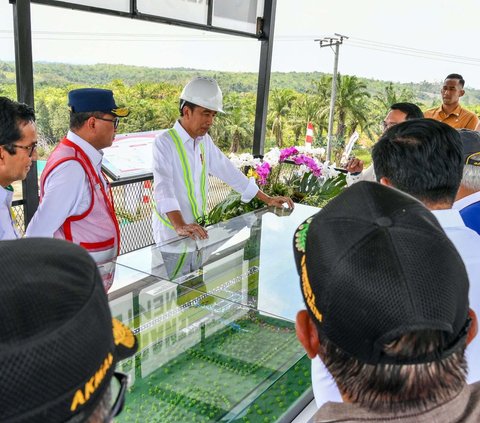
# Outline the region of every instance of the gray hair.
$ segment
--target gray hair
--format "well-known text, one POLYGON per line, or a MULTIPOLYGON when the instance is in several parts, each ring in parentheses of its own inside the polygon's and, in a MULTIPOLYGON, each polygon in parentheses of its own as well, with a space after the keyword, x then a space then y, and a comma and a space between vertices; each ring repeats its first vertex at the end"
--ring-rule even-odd
POLYGON ((463 175, 462 179, 461 184, 464 188, 475 191, 475 192, 480 191, 480 166, 477 166, 466 164, 463 170, 463 175))

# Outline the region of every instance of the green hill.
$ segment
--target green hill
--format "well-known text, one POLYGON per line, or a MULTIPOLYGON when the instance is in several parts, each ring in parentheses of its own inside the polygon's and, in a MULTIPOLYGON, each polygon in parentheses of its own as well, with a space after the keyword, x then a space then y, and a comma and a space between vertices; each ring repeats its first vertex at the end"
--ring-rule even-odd
MULTIPOLYGON (((255 92, 257 84, 257 73, 233 72, 203 71, 185 68, 153 68, 133 66, 105 64, 87 65, 77 65, 61 63, 54 63, 36 62, 34 66, 35 82, 36 88, 49 87, 65 87, 71 84, 80 85, 105 85, 114 80, 120 80, 127 85, 133 85, 141 82, 164 83, 183 85, 194 76, 203 75, 216 78, 224 91, 239 92, 255 92)), ((433 104, 439 104, 439 83, 425 81, 420 83, 402 83, 362 78, 358 79, 364 82, 372 95, 383 91, 388 84, 392 83, 396 90, 408 89, 414 93, 418 102, 428 107, 433 104)), ((323 73, 317 72, 273 72, 271 76, 271 88, 289 88, 301 93, 309 92, 313 85, 313 81, 319 80, 323 73)), ((13 62, 0 62, 0 84, 15 84, 15 71, 13 62)), ((480 103, 480 90, 467 87, 463 100, 463 104, 472 106, 480 103)))

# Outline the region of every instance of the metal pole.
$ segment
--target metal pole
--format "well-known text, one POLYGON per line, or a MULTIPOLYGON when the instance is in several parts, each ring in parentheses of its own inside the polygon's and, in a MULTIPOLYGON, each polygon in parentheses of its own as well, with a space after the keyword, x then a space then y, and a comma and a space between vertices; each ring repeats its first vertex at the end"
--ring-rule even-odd
MULTIPOLYGON (((25 103, 33 107, 34 103, 33 65, 32 54, 31 19, 30 0, 11 0, 13 7, 15 54, 16 84, 18 101, 25 103)), ((39 204, 38 193, 38 186, 36 160, 34 161, 26 178, 22 183, 24 206, 24 212, 25 228, 33 216, 39 204)))
POLYGON ((338 64, 339 54, 339 48, 342 43, 344 39, 348 39, 349 37, 341 34, 335 33, 335 37, 326 37, 322 39, 315 39, 314 41, 319 43, 320 48, 325 47, 331 47, 335 46, 334 55, 335 53, 334 62, 334 67, 332 79, 331 102, 330 100, 329 120, 328 125, 327 144, 326 159, 329 163, 331 160, 331 155, 333 135, 333 129, 334 113, 336 97, 337 81, 338 64))
POLYGON ((271 68, 272 57, 276 7, 276 0, 265 0, 263 23, 261 37, 261 46, 257 93, 256 108, 254 130, 254 137, 252 150, 252 154, 256 156, 263 155, 265 138, 267 112, 268 110, 268 96, 270 84, 271 68))
POLYGON ((329 163, 331 160, 331 153, 333 138, 333 133, 334 113, 336 97, 337 81, 338 63, 339 53, 339 49, 340 43, 335 43, 335 52, 334 67, 332 81, 332 86, 330 106, 329 115, 328 129, 327 140, 327 145, 326 158, 329 163))

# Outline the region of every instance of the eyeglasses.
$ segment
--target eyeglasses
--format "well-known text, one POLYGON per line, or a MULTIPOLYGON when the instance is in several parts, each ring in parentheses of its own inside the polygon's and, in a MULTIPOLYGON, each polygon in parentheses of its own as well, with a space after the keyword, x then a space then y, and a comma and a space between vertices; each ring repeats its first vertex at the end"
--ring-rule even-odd
POLYGON ((15 144, 10 144, 11 146, 15 148, 19 148, 24 149, 28 151, 28 156, 31 157, 32 157, 33 153, 35 150, 37 146, 37 144, 36 142, 28 146, 23 146, 15 144))
POLYGON ((104 121, 113 122, 114 129, 117 129, 120 121, 120 118, 118 117, 112 118, 114 119, 109 119, 98 117, 95 118, 104 121))
POLYGON ((128 384, 129 378, 127 374, 119 372, 114 372, 111 382, 111 406, 110 411, 104 422, 111 422, 114 417, 118 416, 121 412, 123 408, 125 401, 125 396, 128 384))

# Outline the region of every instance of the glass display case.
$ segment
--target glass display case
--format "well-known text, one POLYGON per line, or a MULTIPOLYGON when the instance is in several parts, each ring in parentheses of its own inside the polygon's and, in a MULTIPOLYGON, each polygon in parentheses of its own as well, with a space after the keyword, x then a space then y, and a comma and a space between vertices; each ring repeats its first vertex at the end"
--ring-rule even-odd
POLYGON ((208 240, 175 239, 168 243, 142 249, 117 257, 115 280, 109 292, 112 315, 130 326, 136 332, 140 348, 134 357, 119 363, 119 369, 130 375, 130 384, 123 413, 115 421, 122 422, 209 422, 217 421, 256 422, 288 421, 290 416, 311 399, 310 363, 295 335, 294 319, 298 310, 304 307, 293 256, 292 243, 294 231, 299 224, 319 209, 298 204, 294 210, 263 209, 208 227, 208 240))

